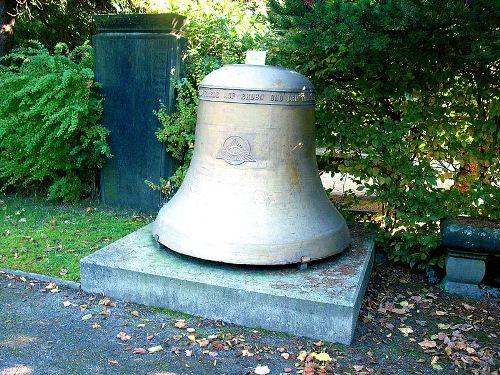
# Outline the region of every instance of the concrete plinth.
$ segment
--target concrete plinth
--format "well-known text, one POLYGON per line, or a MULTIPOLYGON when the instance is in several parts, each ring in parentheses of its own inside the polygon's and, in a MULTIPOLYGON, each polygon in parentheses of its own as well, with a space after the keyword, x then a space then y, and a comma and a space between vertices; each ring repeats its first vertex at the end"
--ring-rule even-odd
POLYGON ((354 244, 342 253, 322 261, 312 263, 304 270, 298 270, 296 266, 282 267, 249 267, 215 263, 188 257, 158 247, 151 234, 151 224, 81 260, 81 286, 83 290, 147 305, 162 307, 212 319, 218 319, 245 326, 280 331, 296 335, 348 344, 352 341, 360 308, 372 268, 374 252, 374 240, 371 232, 360 225, 349 226, 354 244))

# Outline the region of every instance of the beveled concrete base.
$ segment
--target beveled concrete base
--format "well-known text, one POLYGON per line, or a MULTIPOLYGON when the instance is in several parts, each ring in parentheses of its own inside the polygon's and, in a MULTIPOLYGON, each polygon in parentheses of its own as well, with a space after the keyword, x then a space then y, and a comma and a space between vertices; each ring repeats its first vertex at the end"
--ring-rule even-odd
POLYGON ((372 268, 374 252, 374 240, 371 232, 358 224, 349 226, 353 241, 352 246, 342 253, 322 261, 312 263, 304 270, 298 270, 296 266, 264 267, 237 266, 210 262, 184 256, 158 247, 151 234, 151 224, 119 240, 81 260, 81 286, 83 290, 147 305, 162 307, 212 319, 218 319, 245 326, 285 332, 290 334, 348 344, 352 341, 360 308, 372 268))

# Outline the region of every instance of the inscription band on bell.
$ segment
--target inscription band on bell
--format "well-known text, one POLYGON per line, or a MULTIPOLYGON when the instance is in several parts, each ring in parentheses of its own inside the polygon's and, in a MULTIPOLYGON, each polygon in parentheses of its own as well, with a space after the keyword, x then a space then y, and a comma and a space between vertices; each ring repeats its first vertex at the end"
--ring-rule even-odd
POLYGON ((315 91, 298 91, 294 92, 251 90, 225 89, 219 88, 213 88, 201 87, 199 91, 199 99, 209 101, 215 101, 246 104, 283 105, 306 106, 314 105, 315 95, 315 91))

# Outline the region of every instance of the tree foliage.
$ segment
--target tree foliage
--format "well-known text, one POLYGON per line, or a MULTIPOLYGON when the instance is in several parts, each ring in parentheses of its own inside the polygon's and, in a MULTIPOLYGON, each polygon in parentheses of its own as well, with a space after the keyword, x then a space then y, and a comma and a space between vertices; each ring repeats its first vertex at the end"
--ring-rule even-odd
POLYGON ((104 14, 122 12, 133 12, 140 9, 139 4, 135 4, 138 0, 29 0, 7 0, 17 4, 10 12, 15 18, 14 37, 14 46, 19 47, 25 46, 32 40, 38 41, 52 51, 57 43, 64 42, 71 49, 90 40, 95 31, 92 20, 93 14, 104 14))
POLYGON ((246 51, 252 49, 261 49, 274 50, 276 39, 267 20, 265 4, 261 2, 249 3, 227 0, 206 1, 190 1, 172 3, 167 9, 159 9, 172 11, 188 16, 188 24, 183 33, 189 41, 185 65, 185 76, 178 84, 177 111, 170 116, 162 105, 157 114, 162 124, 158 134, 159 140, 166 142, 168 151, 179 161, 180 166, 169 181, 163 181, 161 188, 167 193, 171 192, 172 187, 179 186, 185 174, 192 155, 198 100, 198 87, 205 76, 212 71, 227 64, 244 62, 246 51))
POLYGON ((499 175, 499 121, 500 107, 498 99, 499 47, 499 9, 488 0, 438 2, 415 0, 382 1, 312 0, 271 0, 273 20, 286 36, 283 40, 283 54, 290 63, 312 80, 318 92, 317 111, 318 143, 327 150, 320 162, 325 171, 350 173, 375 199, 383 204, 383 211, 374 219, 382 224, 381 240, 392 258, 414 265, 441 261, 433 251, 440 245, 437 231, 440 219, 461 214, 500 218, 499 175))
POLYGON ((106 142, 107 130, 99 125, 102 109, 101 100, 96 92, 96 86, 92 69, 92 48, 86 44, 71 51, 63 44, 57 44, 54 55, 41 45, 37 44, 33 47, 15 50, 0 60, 5 66, 0 65, 0 153, 0 182, 3 190, 12 187, 30 192, 37 191, 47 193, 49 198, 60 198, 66 201, 77 201, 82 195, 90 193, 96 182, 96 169, 110 152, 106 142))

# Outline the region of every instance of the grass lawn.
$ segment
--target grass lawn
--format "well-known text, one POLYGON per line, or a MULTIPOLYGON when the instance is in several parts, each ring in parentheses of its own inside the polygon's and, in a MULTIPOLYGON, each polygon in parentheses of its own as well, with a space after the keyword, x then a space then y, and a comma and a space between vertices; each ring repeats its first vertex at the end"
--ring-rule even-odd
POLYGON ((87 255, 137 229, 151 222, 153 217, 129 210, 114 209, 103 205, 96 201, 85 201, 81 203, 72 205, 53 203, 41 198, 37 198, 3 195, 0 199, 0 268, 9 268, 49 275, 77 281, 80 277, 79 260, 87 255))

